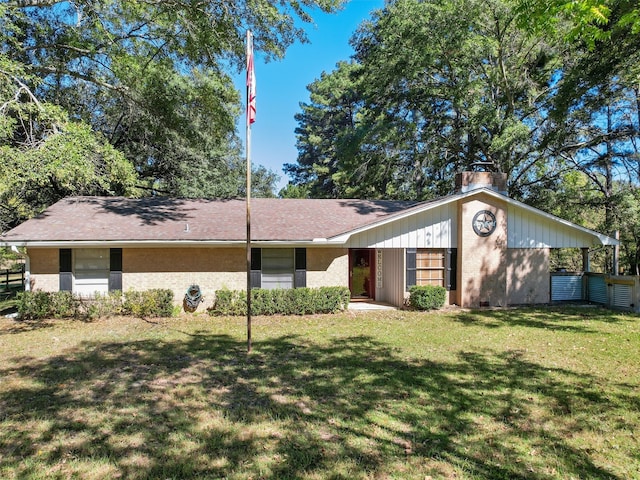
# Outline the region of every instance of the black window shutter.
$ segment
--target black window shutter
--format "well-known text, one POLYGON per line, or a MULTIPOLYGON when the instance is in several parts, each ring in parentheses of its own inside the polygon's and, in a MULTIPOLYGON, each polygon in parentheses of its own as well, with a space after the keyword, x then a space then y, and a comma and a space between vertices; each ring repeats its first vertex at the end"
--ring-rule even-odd
POLYGON ((72 249, 59 249, 60 268, 60 272, 63 273, 72 272, 72 249))
POLYGON ((261 288, 261 248, 251 248, 251 266, 250 279, 251 289, 256 288, 261 288))
POLYGON ((406 286, 407 292, 410 287, 417 285, 416 264, 416 259, 417 249, 413 248, 406 248, 406 286))
POLYGON ((122 248, 110 248, 110 271, 122 271, 122 248))
POLYGON ((60 291, 72 291, 73 280, 72 275, 72 249, 59 249, 59 287, 60 291))
POLYGON ((122 291, 122 248, 110 248, 110 263, 109 286, 108 284, 109 291, 122 291))
POLYGON ((307 258, 307 253, 306 248, 295 248, 295 263, 294 286, 296 288, 301 288, 306 287, 306 280, 307 258))
POLYGON ((447 253, 445 259, 446 263, 445 274, 445 285, 447 290, 457 290, 457 251, 456 247, 451 249, 447 249, 447 253))

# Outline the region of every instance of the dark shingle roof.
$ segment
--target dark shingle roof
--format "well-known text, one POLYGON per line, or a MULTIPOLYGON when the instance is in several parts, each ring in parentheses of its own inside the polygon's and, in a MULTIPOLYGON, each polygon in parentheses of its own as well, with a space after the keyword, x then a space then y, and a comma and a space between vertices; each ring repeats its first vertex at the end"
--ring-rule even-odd
MULTIPOLYGON (((114 197, 73 197, 59 201, 40 215, 22 224, 0 237, 2 242, 75 241, 208 241, 240 241, 246 239, 246 200, 199 200, 156 197, 137 199, 114 197)), ((418 202, 316 199, 271 199, 257 198, 251 200, 252 241, 309 241, 315 238, 329 238, 373 223, 417 205, 418 202)))

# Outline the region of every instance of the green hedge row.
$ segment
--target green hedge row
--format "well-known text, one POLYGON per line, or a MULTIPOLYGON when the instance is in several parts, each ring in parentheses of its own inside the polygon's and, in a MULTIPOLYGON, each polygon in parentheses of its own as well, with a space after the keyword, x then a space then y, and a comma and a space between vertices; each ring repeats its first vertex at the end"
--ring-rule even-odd
POLYGON ((144 291, 111 292, 105 295, 98 295, 90 299, 84 299, 67 291, 52 292, 36 291, 30 291, 20 292, 17 297, 17 305, 18 313, 21 319, 32 320, 48 318, 75 318, 90 319, 102 317, 121 315, 132 315, 142 317, 169 317, 173 315, 173 291, 166 289, 152 289, 144 291))
POLYGON ((439 286, 412 286, 409 290, 409 305, 413 308, 420 310, 428 310, 439 309, 444 306, 446 299, 446 288, 439 286))
MULTIPOLYGON (((252 315, 298 315, 328 313, 334 313, 346 309, 350 299, 350 290, 345 287, 322 287, 318 288, 274 289, 252 289, 251 294, 252 315)), ((215 291, 215 304, 209 310, 210 315, 217 316, 247 315, 246 291, 233 291, 224 289, 215 291)))
POLYGON ((128 291, 124 293, 123 309, 125 314, 141 317, 172 317, 174 309, 174 295, 172 290, 168 289, 151 289, 143 291, 128 291))

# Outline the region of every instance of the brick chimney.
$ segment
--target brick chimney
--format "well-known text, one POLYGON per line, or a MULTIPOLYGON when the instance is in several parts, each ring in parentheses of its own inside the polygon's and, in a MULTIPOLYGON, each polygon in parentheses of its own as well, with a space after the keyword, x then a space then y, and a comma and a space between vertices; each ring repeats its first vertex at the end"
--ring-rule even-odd
POLYGON ((464 171, 456 174, 455 181, 456 193, 464 193, 475 189, 486 188, 496 191, 504 195, 507 195, 507 174, 503 173, 482 171, 464 171))

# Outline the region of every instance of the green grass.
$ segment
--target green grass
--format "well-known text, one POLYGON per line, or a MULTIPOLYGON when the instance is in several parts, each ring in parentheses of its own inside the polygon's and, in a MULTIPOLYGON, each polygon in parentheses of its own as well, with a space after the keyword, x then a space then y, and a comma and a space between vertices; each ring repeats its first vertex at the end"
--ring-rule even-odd
POLYGON ((54 321, 29 323, 0 318, 0 479, 90 478, 367 479, 640 479, 640 317, 593 308, 430 312, 347 313, 342 315, 253 319, 253 353, 246 354, 246 326, 244 318, 211 318, 204 315, 153 321, 129 318, 106 319, 94 322, 54 321))

